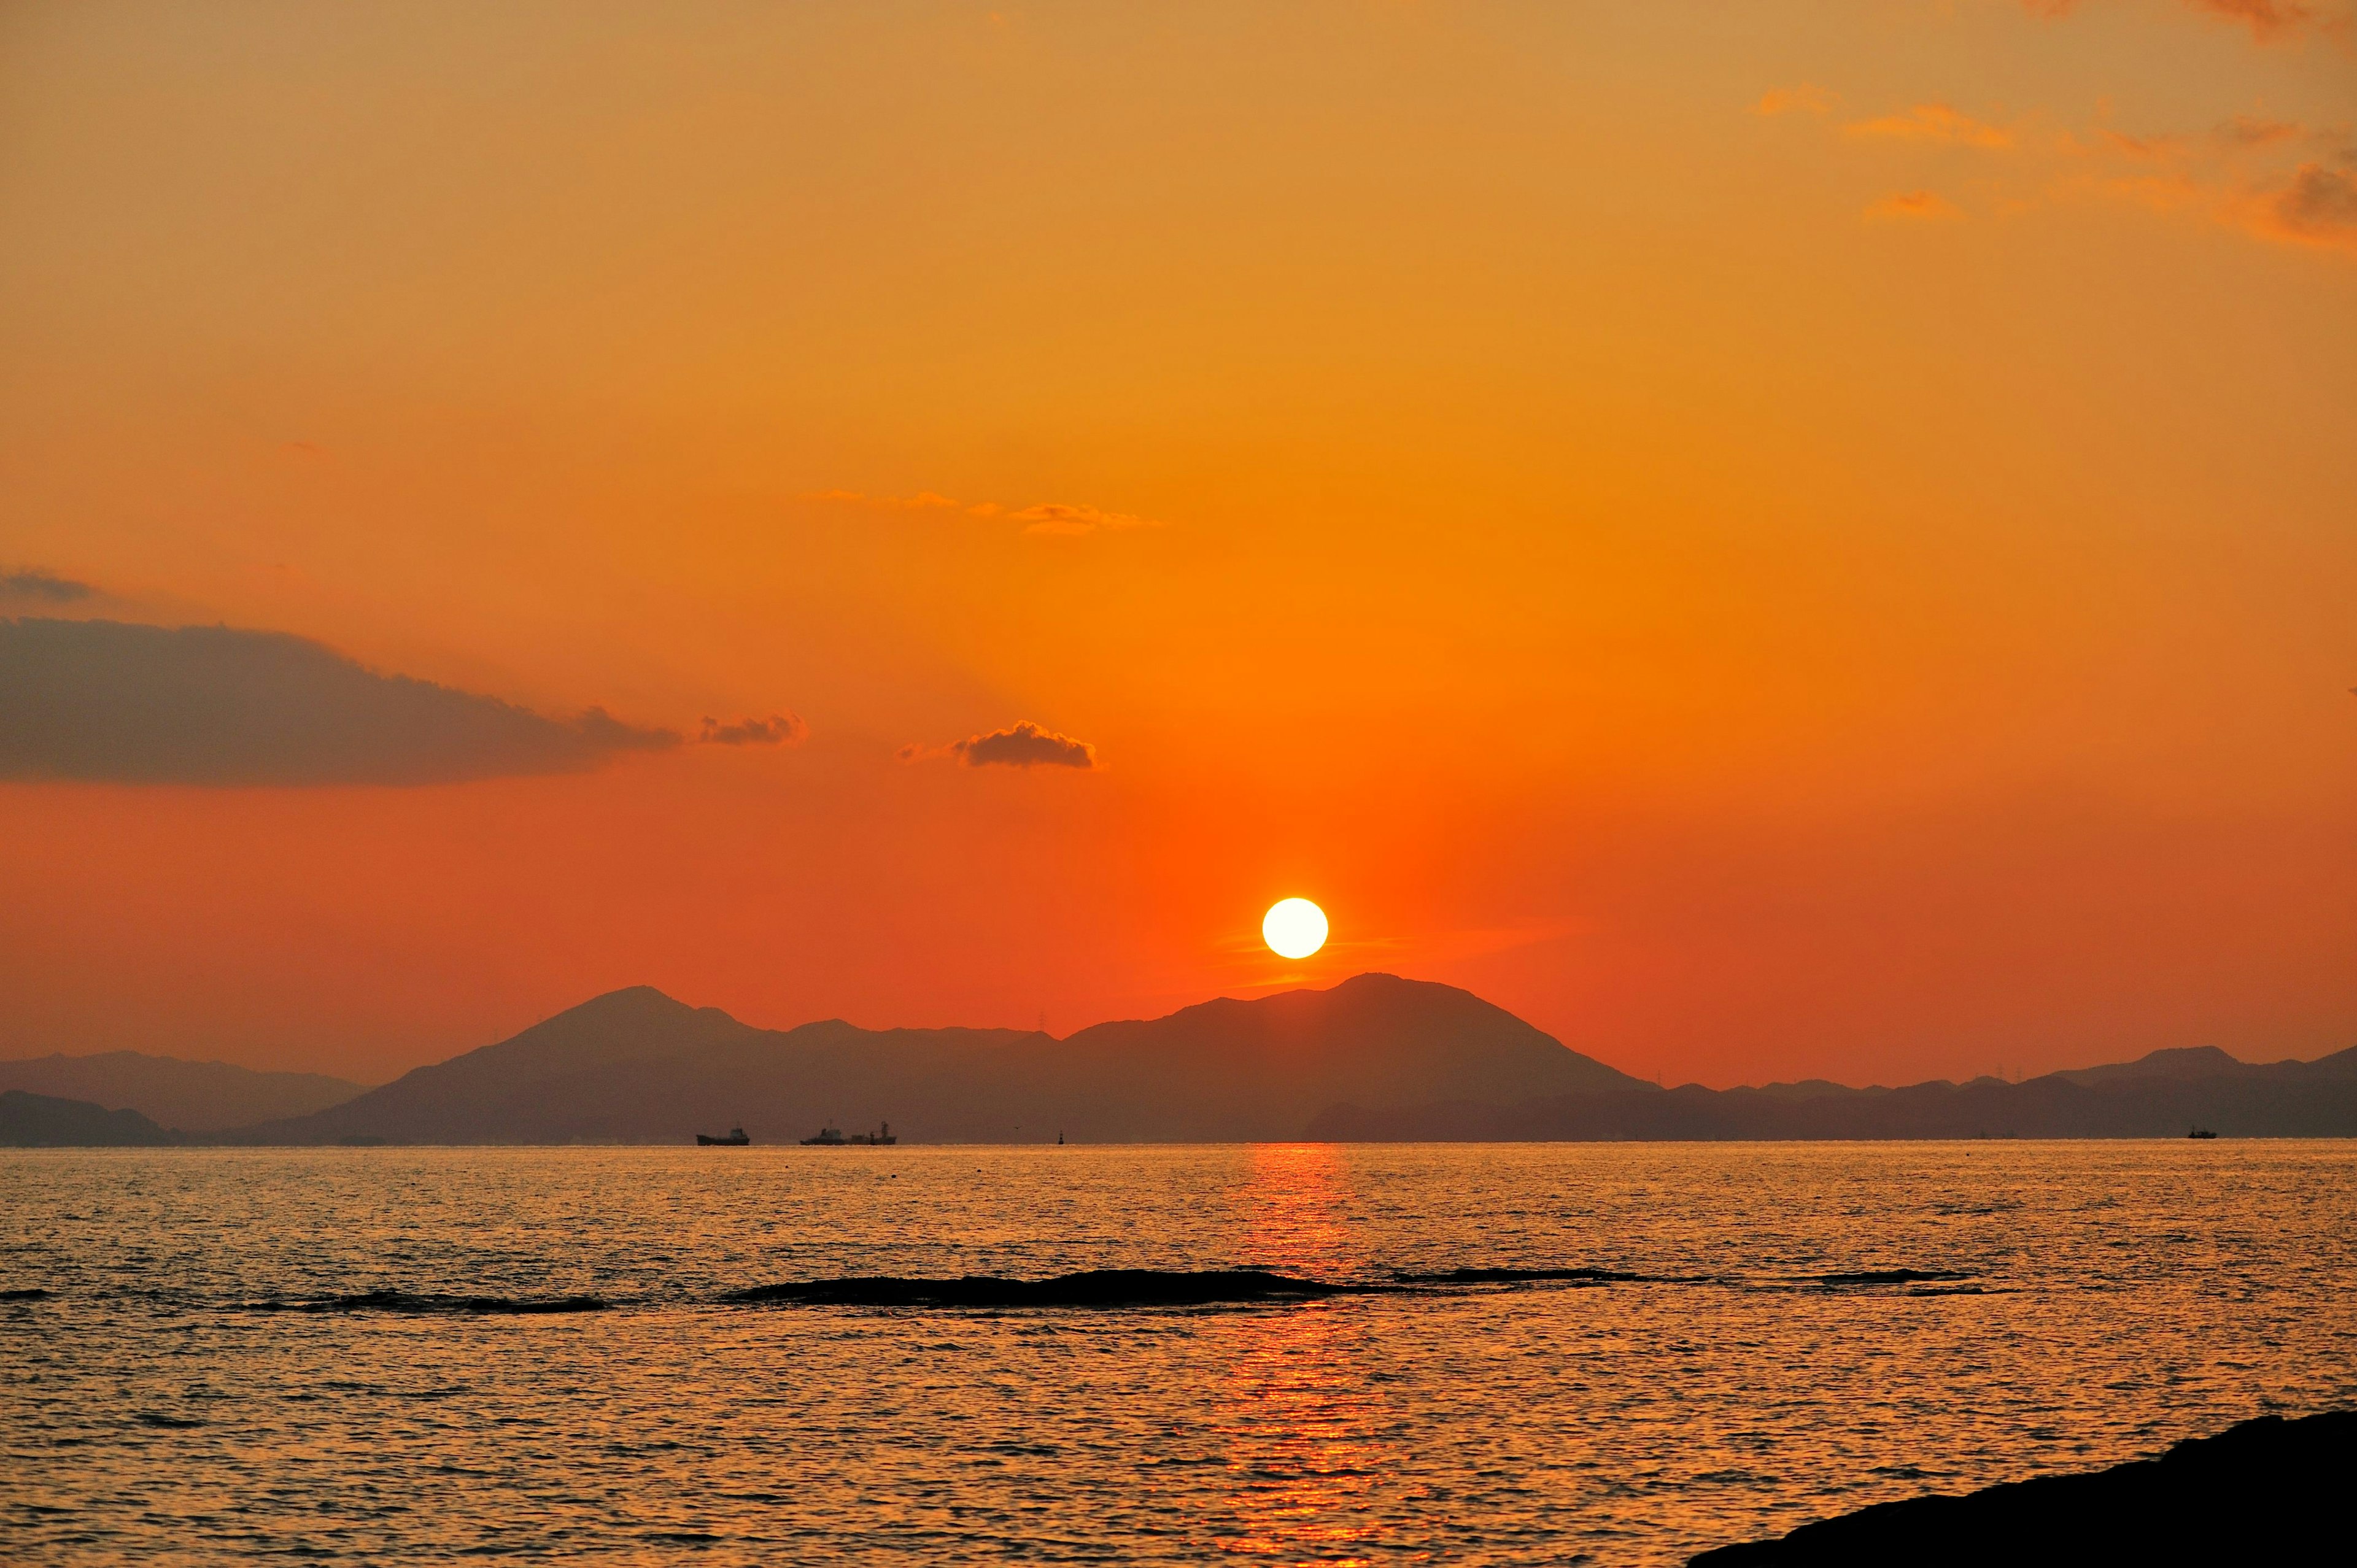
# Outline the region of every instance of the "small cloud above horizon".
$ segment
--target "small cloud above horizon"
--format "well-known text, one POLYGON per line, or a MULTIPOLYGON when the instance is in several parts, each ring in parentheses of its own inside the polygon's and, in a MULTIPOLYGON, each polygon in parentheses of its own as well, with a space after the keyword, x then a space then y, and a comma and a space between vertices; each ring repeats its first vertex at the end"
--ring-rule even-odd
POLYGON ((1773 89, 1766 91, 1753 106, 1753 113, 1762 116, 1773 116, 1792 113, 1803 113, 1820 115, 1829 113, 1836 102, 1836 95, 1825 89, 1813 84, 1803 83, 1789 89, 1773 89))
MULTIPOLYGON (((2312 29, 2322 30, 2346 26, 2347 16, 2335 17, 2320 7, 2299 0, 2183 0, 2185 7, 2215 19, 2246 27, 2254 42, 2266 44, 2312 29)), ((2022 0, 2023 8, 2034 16, 2055 21, 2072 15, 2082 8, 2083 0, 2022 0)))
POLYGON ((2014 145, 2014 136, 2003 129, 1963 113, 1943 102, 1927 102, 1912 106, 1905 112, 1852 123, 1843 128, 1846 134, 1858 138, 1899 140, 1999 151, 2014 145))
POLYGON ((802 499, 875 510, 959 510, 984 521, 1002 519, 1025 524, 1022 532, 1028 536, 1071 536, 1160 527, 1162 523, 1131 513, 1118 512, 1082 503, 1040 503, 1016 509, 989 500, 968 503, 926 490, 909 497, 874 496, 856 490, 834 489, 804 493, 802 499))
POLYGON ((43 567, 27 567, 16 571, 0 575, 0 599, 33 600, 49 604, 77 603, 93 597, 97 591, 91 585, 61 576, 43 567))
POLYGON ((1964 215, 1955 205, 1935 192, 1927 189, 1892 195, 1872 204, 1866 209, 1865 217, 1870 220, 1925 220, 1943 221, 1961 220, 1964 215))
POLYGON ((1025 533, 1036 535, 1079 535, 1102 531, 1117 531, 1160 526, 1133 514, 1111 512, 1087 505, 1042 504, 1026 508, 1009 514, 1011 520, 1027 523, 1025 533))
POLYGON ((702 718, 698 744, 731 746, 797 746, 808 738, 809 726, 799 715, 790 713, 771 714, 767 719, 747 717, 725 725, 708 714, 702 718))
POLYGON ((1002 729, 964 738, 939 747, 914 744, 899 748, 895 757, 906 764, 939 757, 952 758, 966 767, 1008 766, 1019 768, 1049 767, 1088 770, 1098 768, 1094 745, 1050 731, 1027 719, 1002 729))

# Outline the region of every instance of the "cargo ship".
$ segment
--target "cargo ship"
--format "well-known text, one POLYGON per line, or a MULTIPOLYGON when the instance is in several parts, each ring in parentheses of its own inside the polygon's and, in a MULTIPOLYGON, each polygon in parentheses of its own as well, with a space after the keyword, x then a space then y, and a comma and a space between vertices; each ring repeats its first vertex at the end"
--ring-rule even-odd
POLYGON ((823 1126, 816 1135, 800 1140, 804 1146, 875 1146, 897 1144, 897 1137, 890 1133, 888 1122, 885 1122, 875 1132, 845 1134, 838 1128, 831 1124, 823 1126))
POLYGON ((716 1136, 699 1133, 696 1136, 697 1146, 748 1146, 750 1142, 749 1136, 739 1123, 733 1127, 726 1136, 716 1136))

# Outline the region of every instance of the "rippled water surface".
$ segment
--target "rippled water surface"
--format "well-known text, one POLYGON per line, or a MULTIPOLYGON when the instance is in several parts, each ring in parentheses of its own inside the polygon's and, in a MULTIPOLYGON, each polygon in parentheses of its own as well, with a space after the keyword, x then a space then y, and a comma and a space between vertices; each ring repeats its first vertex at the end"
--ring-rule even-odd
POLYGON ((2340 1143, 1837 1144, 977 1149, 53 1151, 0 1153, 0 1291, 47 1293, 0 1303, 0 1493, 13 1556, 46 1561, 214 1561, 248 1554, 411 1561, 478 1554, 714 1561, 1661 1562, 1882 1499, 2103 1464, 2271 1410, 2303 1412, 2357 1402, 2357 1150, 2340 1143), (1046 1275, 1114 1266, 1193 1272, 1242 1265, 1340 1283, 1476 1267, 1594 1267, 1645 1280, 1442 1286, 1248 1305, 988 1310, 725 1303, 749 1286, 853 1276, 1046 1275), (419 1309, 594 1297, 605 1310, 543 1315, 419 1309), (1824 1276, 1898 1269, 1962 1277, 1853 1284, 1824 1276))

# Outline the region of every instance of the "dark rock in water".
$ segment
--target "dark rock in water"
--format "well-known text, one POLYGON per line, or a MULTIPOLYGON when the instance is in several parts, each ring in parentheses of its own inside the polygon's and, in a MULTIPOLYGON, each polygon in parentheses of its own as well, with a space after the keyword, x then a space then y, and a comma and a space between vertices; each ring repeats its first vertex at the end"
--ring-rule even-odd
POLYGON ((1962 1496, 1934 1496, 1888 1503, 1801 1528, 1780 1539, 1713 1549, 1689 1560, 1697 1568, 1748 1568, 1751 1565, 2030 1562, 2257 1563, 2322 1560, 2335 1550, 2320 1544, 2347 1537, 2343 1488, 2357 1456, 2357 1412, 2342 1411, 2292 1420, 2271 1416, 2243 1423, 2215 1436, 2182 1442, 2158 1456, 2093 1473, 2033 1478, 1962 1496))
POLYGON ((111 1111, 94 1103, 11 1090, 0 1093, 0 1147, 103 1147, 167 1145, 181 1141, 178 1137, 134 1110, 111 1111))
POLYGON ((884 1277, 843 1278, 757 1287, 729 1294, 724 1299, 734 1302, 870 1306, 1102 1308, 1197 1305, 1302 1300, 1367 1292, 1380 1287, 1339 1284, 1255 1270, 1168 1271, 1132 1269, 1090 1271, 1035 1281, 987 1276, 939 1279, 884 1277))
POLYGON ((247 1310, 268 1312, 318 1313, 356 1313, 377 1312, 416 1315, 445 1314, 470 1316, 533 1316, 605 1311, 609 1304, 597 1297, 518 1298, 414 1294, 386 1289, 355 1294, 296 1302, 272 1300, 247 1304, 247 1310))

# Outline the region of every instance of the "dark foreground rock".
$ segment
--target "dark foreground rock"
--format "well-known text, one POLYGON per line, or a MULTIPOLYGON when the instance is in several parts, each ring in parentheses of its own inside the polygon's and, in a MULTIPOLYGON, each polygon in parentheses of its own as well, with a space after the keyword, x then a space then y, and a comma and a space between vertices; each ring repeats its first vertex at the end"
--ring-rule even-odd
POLYGON ((1803 1527, 1780 1539, 1713 1549, 1690 1559, 1695 1568, 1738 1568, 1799 1563, 2061 1562, 2239 1563, 2321 1560, 2346 1549, 2346 1487, 2357 1456, 2357 1412, 2344 1411, 2290 1420, 2271 1416, 2246 1422, 2212 1437, 2184 1441, 2158 1456, 2093 1473, 2033 1478, 1961 1496, 1933 1496, 1885 1504, 1803 1527))

